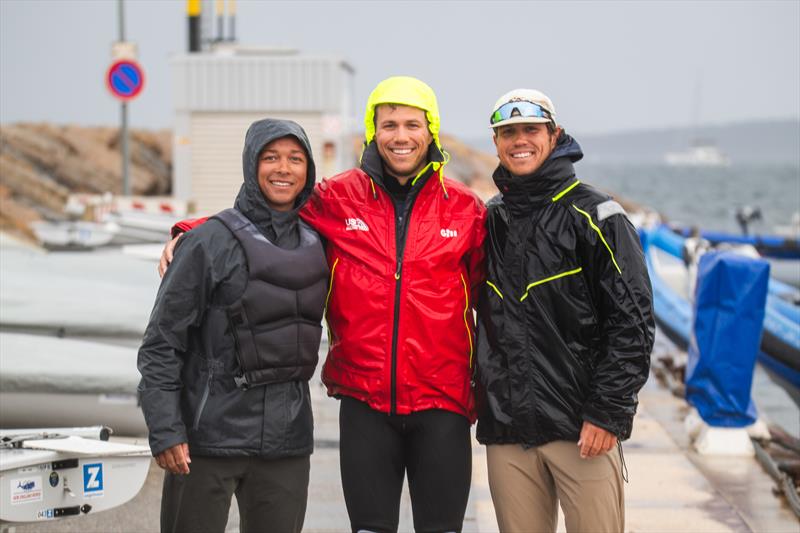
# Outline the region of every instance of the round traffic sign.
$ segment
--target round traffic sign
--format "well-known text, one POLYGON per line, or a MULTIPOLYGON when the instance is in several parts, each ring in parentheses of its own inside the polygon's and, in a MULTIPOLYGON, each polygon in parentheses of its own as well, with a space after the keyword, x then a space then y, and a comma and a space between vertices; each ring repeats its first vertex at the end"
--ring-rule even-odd
POLYGON ((128 101, 136 97, 142 91, 144 84, 144 73, 141 67, 135 61, 129 60, 121 60, 113 63, 108 70, 106 74, 106 84, 112 95, 121 100, 128 101))

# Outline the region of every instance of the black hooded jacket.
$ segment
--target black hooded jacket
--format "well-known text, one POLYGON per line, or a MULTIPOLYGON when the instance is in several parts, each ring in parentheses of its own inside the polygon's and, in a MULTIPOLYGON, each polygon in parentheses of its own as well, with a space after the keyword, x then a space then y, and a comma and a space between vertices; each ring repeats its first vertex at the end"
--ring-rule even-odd
MULTIPOLYGON (((235 342, 226 312, 233 303, 240 300, 248 283, 247 257, 240 243, 220 220, 214 218, 179 239, 172 262, 162 281, 138 357, 138 367, 142 377, 140 388, 142 407, 148 427, 151 450, 155 455, 179 443, 187 442, 193 455, 228 456, 255 455, 270 458, 309 455, 313 448, 313 424, 308 383, 302 380, 274 383, 245 390, 236 386, 234 378, 242 373, 237 360, 235 342)), ((315 183, 315 168, 309 142, 301 127, 290 121, 266 119, 254 123, 247 132, 243 154, 244 181, 234 205, 271 242, 284 249, 295 249, 300 242, 299 210, 309 197, 315 183), (273 140, 288 136, 296 137, 308 155, 307 181, 292 211, 279 213, 268 206, 257 182, 258 157, 263 147, 273 140)))
POLYGON ((647 379, 654 334, 651 287, 638 236, 619 203, 576 179, 573 165, 583 154, 575 139, 562 132, 553 153, 534 174, 514 177, 502 166, 493 175, 501 194, 488 202, 487 281, 480 294, 478 321, 478 366, 482 397, 476 438, 483 444, 514 443, 536 446, 557 440, 577 441, 584 421, 588 421, 624 439, 629 438, 639 390, 647 379))

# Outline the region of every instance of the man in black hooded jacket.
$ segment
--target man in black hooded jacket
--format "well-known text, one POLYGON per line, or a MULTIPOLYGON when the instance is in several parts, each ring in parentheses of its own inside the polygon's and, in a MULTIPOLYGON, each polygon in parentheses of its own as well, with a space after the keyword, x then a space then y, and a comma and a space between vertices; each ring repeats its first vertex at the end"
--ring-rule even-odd
POLYGON ((299 219, 298 211, 310 196, 315 180, 315 168, 308 139, 301 127, 292 121, 265 119, 252 124, 247 132, 243 154, 244 181, 233 208, 223 211, 179 241, 172 265, 162 281, 138 357, 142 407, 149 430, 150 446, 158 464, 167 470, 164 481, 161 515, 161 531, 225 531, 232 493, 237 495, 242 531, 300 532, 304 520, 313 438, 313 424, 308 382, 316 367, 329 269, 319 236, 299 219))
POLYGON ((501 194, 488 203, 487 278, 478 307, 478 369, 484 395, 477 431, 477 440, 486 445, 490 487, 501 531, 555 531, 558 503, 563 507, 567 531, 622 531, 624 527, 623 470, 620 441, 630 436, 638 392, 647 379, 654 332, 651 288, 638 236, 619 203, 576 179, 573 163, 583 158, 579 144, 556 124, 553 102, 540 91, 519 88, 499 98, 490 119, 500 164, 493 176, 501 194))

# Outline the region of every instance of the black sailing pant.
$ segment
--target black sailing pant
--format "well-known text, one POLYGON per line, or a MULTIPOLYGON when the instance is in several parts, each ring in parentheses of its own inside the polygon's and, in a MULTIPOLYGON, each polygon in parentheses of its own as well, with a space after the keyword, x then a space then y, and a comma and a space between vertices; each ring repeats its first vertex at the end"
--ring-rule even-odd
POLYGON ((390 415, 373 410, 367 404, 348 397, 342 397, 340 409, 340 456, 343 491, 353 531, 396 532, 399 520, 399 506, 404 476, 407 472, 415 531, 420 532, 456 532, 461 530, 468 499, 471 477, 471 461, 470 424, 464 416, 444 410, 427 410, 405 415, 390 415))
POLYGON ((189 475, 165 474, 162 496, 161 517, 161 533, 181 533, 224 532, 228 517, 232 494, 236 494, 240 518, 240 532, 245 533, 256 532, 297 533, 301 531, 305 516, 310 465, 309 456, 271 460, 254 457, 212 457, 192 456, 189 475))

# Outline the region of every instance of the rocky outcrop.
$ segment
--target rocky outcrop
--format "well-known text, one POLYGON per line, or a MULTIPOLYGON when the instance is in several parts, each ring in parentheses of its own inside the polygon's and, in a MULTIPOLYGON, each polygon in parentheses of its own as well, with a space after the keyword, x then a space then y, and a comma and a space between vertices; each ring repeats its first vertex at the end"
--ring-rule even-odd
MULTIPOLYGON (((122 190, 122 175, 119 132, 117 128, 66 126, 21 123, 0 126, 0 183, 4 189, 0 206, 0 220, 15 227, 21 224, 8 222, 18 216, 18 208, 26 210, 26 221, 37 214, 39 218, 59 219, 64 217, 64 208, 69 193, 105 193, 120 194, 122 190)), ((171 133, 165 130, 159 131, 132 130, 129 139, 131 193, 135 195, 169 195, 171 184, 171 133)))
MULTIPOLYGON (((119 128, 23 123, 0 126, 0 229, 10 230, 19 235, 31 237, 30 222, 42 219, 59 220, 67 218, 65 208, 69 194, 77 193, 100 194, 121 194, 122 188, 119 128)), ((170 131, 131 130, 129 139, 131 195, 169 195, 171 191, 172 149, 170 131)), ((490 176, 496 164, 495 157, 472 148, 450 135, 442 135, 442 143, 452 156, 445 175, 470 185, 485 201, 496 192, 490 176)), ((354 161, 358 159, 363 136, 353 136, 354 161)))

